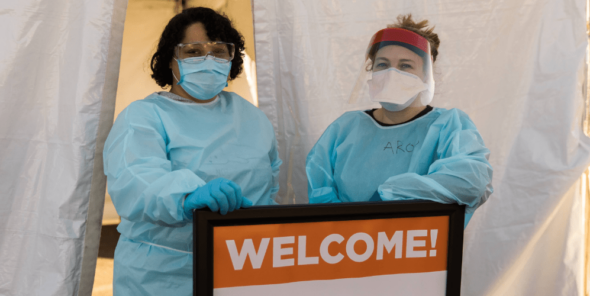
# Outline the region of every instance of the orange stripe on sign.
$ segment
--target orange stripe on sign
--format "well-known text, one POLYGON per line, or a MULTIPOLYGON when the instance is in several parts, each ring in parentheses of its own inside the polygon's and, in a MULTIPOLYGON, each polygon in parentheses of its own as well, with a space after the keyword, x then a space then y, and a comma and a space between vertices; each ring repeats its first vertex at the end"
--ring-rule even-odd
POLYGON ((214 289, 244 286, 277 284, 302 281, 353 278, 382 275, 441 271, 446 270, 449 220, 448 216, 401 218, 280 224, 214 227, 214 289))

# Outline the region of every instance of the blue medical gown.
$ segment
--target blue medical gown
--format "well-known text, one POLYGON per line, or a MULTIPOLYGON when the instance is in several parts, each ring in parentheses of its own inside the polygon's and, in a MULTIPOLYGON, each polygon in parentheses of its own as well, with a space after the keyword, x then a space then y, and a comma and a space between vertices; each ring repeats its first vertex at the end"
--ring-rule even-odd
POLYGON ((362 111, 347 112, 330 125, 307 156, 306 169, 308 180, 309 203, 349 202, 368 201, 377 190, 382 200, 427 200, 444 203, 457 203, 466 206, 466 225, 477 207, 484 203, 492 192, 492 168, 488 161, 489 152, 475 126, 466 114, 457 109, 436 108, 421 117, 407 123, 388 127, 379 125, 371 116, 362 111))
POLYGON ((142 100, 131 103, 117 118, 105 144, 104 153, 104 169, 108 179, 108 190, 121 220, 118 231, 122 234, 115 252, 114 285, 114 295, 192 295, 192 275, 193 225, 183 214, 184 196, 215 178, 226 178, 241 186, 243 195, 256 205, 268 205, 274 203, 273 199, 278 191, 278 175, 281 162, 278 156, 276 139, 272 126, 266 116, 257 108, 234 93, 222 92, 214 102, 203 104, 178 102, 155 93, 142 100))

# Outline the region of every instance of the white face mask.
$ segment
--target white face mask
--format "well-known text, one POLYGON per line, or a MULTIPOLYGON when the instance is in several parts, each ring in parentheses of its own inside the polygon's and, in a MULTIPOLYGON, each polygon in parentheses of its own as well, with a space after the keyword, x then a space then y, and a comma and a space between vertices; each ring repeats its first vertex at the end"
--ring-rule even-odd
MULTIPOLYGON (((372 73, 371 77, 367 81, 369 88, 369 93, 371 101, 380 103, 385 108, 390 111, 399 111, 406 108, 423 92, 429 89, 428 85, 415 75, 407 72, 401 71, 392 67, 389 69, 372 73)), ((425 105, 431 102, 432 96, 430 96, 430 100, 422 100, 428 102, 421 102, 425 105)), ((423 97, 429 97, 427 96, 420 96, 423 97)))

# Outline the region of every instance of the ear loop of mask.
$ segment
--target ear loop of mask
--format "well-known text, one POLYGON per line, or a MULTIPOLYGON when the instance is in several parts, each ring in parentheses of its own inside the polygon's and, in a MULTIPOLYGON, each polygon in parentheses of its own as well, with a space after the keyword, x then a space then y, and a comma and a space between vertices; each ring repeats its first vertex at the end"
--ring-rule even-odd
MULTIPOLYGON (((177 82, 176 85, 179 85, 180 81, 175 75, 173 69, 171 69, 172 74, 175 80, 176 78, 177 82)), ((177 63, 179 67, 179 74, 181 71, 180 67, 180 62, 175 58, 173 58, 177 63)))
POLYGON ((180 81, 179 80, 175 75, 173 71, 172 70, 172 74, 174 78, 175 79, 177 80, 176 86, 177 84, 178 86, 180 81))

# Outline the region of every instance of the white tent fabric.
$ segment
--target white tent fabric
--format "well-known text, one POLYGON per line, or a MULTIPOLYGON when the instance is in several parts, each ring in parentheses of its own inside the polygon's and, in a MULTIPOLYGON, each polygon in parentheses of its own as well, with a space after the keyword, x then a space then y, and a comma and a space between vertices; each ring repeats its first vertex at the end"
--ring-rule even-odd
POLYGON ((494 193, 486 204, 476 212, 466 231, 462 289, 464 295, 584 295, 584 236, 585 190, 579 180, 590 161, 590 141, 582 132, 582 120, 584 107, 585 61, 587 46, 585 0, 508 1, 374 0, 352 1, 312 0, 253 0, 256 43, 259 106, 268 116, 276 130, 283 164, 280 179, 282 203, 306 203, 307 189, 304 167, 306 155, 328 125, 347 110, 368 108, 372 106, 353 106, 346 103, 362 61, 364 52, 372 34, 395 20, 397 15, 411 13, 418 19, 428 19, 436 28, 441 40, 440 54, 435 66, 436 93, 433 103, 437 107, 458 108, 468 113, 479 129, 492 154, 490 161, 494 168, 494 193))
POLYGON ((126 0, 5 0, 0 3, 0 111, 0 295, 90 295, 97 255, 106 180, 102 171, 102 146, 112 123, 126 0))

